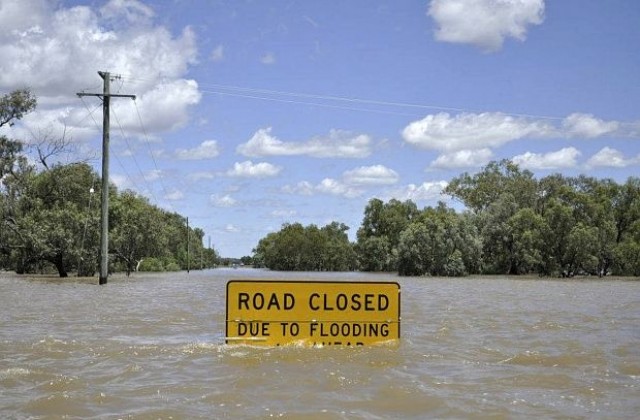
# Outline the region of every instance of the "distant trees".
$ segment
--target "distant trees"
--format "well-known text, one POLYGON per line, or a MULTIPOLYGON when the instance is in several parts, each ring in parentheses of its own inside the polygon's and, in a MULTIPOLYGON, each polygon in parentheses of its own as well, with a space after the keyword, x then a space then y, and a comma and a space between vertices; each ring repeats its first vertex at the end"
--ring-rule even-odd
MULTIPOLYGON (((38 153, 42 169, 29 164, 19 141, 0 136, 0 269, 10 269, 20 273, 45 272, 53 268, 62 278, 74 271, 81 275, 90 276, 96 272, 98 260, 100 218, 99 213, 100 180, 98 174, 86 163, 58 164, 46 160, 53 155, 49 153, 38 153)), ((213 249, 204 249, 202 242, 204 232, 197 228, 187 228, 186 219, 178 214, 165 211, 149 203, 147 199, 131 191, 119 192, 115 186, 110 186, 110 271, 137 271, 147 259, 147 266, 159 270, 213 267, 219 258, 213 249), (187 256, 187 248, 190 252, 190 262, 187 256)), ((0 126, 10 124, 34 108, 36 104, 35 99, 28 90, 12 92, 0 98, 0 126)))
POLYGON ((347 271, 356 269, 355 251, 346 234, 348 227, 340 223, 335 222, 320 228, 315 225, 304 226, 299 223, 285 224, 280 231, 271 233, 261 240, 253 251, 253 263, 257 266, 262 266, 276 270, 303 271, 347 271))
MULTIPOLYGON (((610 274, 640 276, 640 179, 631 177, 623 185, 609 179, 600 180, 586 176, 570 177, 554 174, 537 180, 531 172, 521 169, 511 161, 492 162, 475 175, 464 173, 450 181, 444 192, 465 205, 468 210, 458 213, 443 203, 419 210, 412 201, 371 199, 366 206, 355 244, 350 249, 345 236, 336 235, 337 241, 330 241, 320 235, 321 230, 313 225, 287 224, 281 230, 262 239, 254 251, 257 260, 267 267, 278 270, 331 270, 335 267, 377 272, 393 271, 405 276, 457 276, 469 274, 509 274, 514 275, 534 273, 547 276, 572 276, 580 273, 594 275, 610 274), (342 250, 338 264, 332 265, 326 256, 329 250, 342 250), (328 242, 340 244, 338 248, 324 247, 328 242)), ((347 227, 343 226, 339 230, 346 231, 347 227)))

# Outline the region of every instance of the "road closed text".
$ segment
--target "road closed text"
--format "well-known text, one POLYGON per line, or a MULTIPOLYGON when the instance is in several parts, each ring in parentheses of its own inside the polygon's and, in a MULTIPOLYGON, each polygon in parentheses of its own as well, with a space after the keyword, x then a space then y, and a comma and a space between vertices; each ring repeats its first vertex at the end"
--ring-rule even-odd
POLYGON ((398 340, 400 336, 400 288, 397 283, 385 282, 255 281, 242 281, 234 280, 227 283, 227 308, 226 343, 276 346, 288 344, 358 346, 398 340))
MULTIPOLYGON (((343 293, 339 293, 335 295, 314 292, 310 294, 309 298, 302 304, 307 304, 309 309, 315 311, 386 311, 389 307, 389 298, 386 294, 360 293, 349 294, 343 293)), ((280 294, 274 292, 266 295, 261 292, 240 292, 238 295, 237 307, 239 311, 246 310, 265 311, 290 311, 295 309, 296 305, 296 298, 294 294, 287 292, 280 294)))

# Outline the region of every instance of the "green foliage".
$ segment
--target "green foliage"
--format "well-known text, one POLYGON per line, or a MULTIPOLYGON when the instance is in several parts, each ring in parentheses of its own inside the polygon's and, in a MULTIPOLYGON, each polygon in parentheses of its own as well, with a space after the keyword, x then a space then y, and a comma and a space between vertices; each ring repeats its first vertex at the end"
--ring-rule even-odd
POLYGON ((146 258, 141 261, 139 267, 139 271, 144 272, 160 272, 165 271, 165 269, 161 259, 153 257, 149 257, 151 258, 146 258))
POLYGON ((345 225, 334 222, 320 229, 316 225, 303 226, 298 223, 284 225, 280 231, 271 233, 259 241, 258 245, 254 250, 253 262, 274 270, 301 271, 349 271, 355 269, 355 253, 346 233, 349 228, 345 225))
MULTIPOLYGON (((0 269, 13 269, 19 273, 36 272, 49 272, 53 266, 62 278, 72 271, 84 276, 92 275, 97 271, 100 222, 99 198, 101 194, 99 177, 88 165, 81 163, 46 165, 39 172, 23 154, 20 142, 0 136, 0 234, 0 269)), ((110 186, 110 227, 110 270, 122 269, 129 273, 136 270, 139 264, 146 269, 161 270, 173 270, 215 267, 219 258, 214 249, 204 249, 202 242, 205 233, 200 229, 188 227, 185 218, 175 213, 170 213, 150 204, 148 200, 130 191, 118 192, 115 186, 110 186)), ((0 126, 11 124, 35 107, 36 101, 28 90, 22 90, 0 97, 0 126)))

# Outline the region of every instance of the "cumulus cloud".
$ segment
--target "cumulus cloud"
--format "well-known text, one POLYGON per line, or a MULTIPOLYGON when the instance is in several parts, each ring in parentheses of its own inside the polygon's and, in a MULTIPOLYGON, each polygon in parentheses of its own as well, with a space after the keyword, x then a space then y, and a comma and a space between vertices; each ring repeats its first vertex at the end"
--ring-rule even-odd
POLYGON ((158 169, 153 169, 155 170, 151 170, 147 171, 143 174, 144 178, 147 182, 150 182, 158 180, 164 177, 164 175, 163 171, 158 169))
POLYGON ((396 183, 399 179, 399 174, 395 171, 382 165, 374 165, 372 166, 363 166, 352 170, 346 171, 343 175, 344 182, 351 185, 387 185, 396 183))
POLYGON ((284 193, 309 196, 317 194, 325 194, 337 196, 341 196, 347 198, 354 198, 362 195, 364 191, 361 189, 347 184, 339 180, 331 178, 325 178, 322 181, 315 185, 307 181, 301 181, 294 185, 286 185, 280 190, 284 193))
POLYGON ((577 158, 581 155, 580 151, 573 147, 569 147, 553 152, 543 153, 543 154, 527 152, 523 154, 513 157, 513 162, 526 169, 539 170, 549 169, 572 168, 577 166, 577 158))
POLYGON ((239 145, 235 151, 248 157, 283 156, 307 156, 319 158, 360 158, 368 156, 371 152, 371 138, 365 134, 357 135, 341 130, 331 130, 327 136, 316 137, 304 142, 284 142, 271 134, 272 129, 271 127, 258 130, 248 142, 239 145))
POLYGON ((180 190, 174 190, 164 195, 164 199, 171 201, 178 201, 183 199, 184 197, 184 193, 180 190))
POLYGON ((516 117, 501 113, 487 113, 478 114, 470 113, 462 113, 452 117, 449 113, 440 113, 427 116, 421 120, 415 121, 404 128, 402 135, 405 141, 420 148, 451 152, 463 150, 476 150, 500 146, 511 141, 530 136, 542 136, 554 130, 546 121, 532 121, 522 117, 516 117))
POLYGON ((260 60, 262 64, 269 65, 275 64, 276 63, 276 59, 274 54, 271 52, 267 52, 262 56, 260 60))
POLYGON ((224 47, 222 44, 218 44, 212 51, 210 55, 210 59, 215 62, 219 62, 224 60, 224 47))
POLYGON ((413 184, 409 184, 400 188, 395 189, 388 192, 388 198, 394 198, 400 200, 400 201, 411 200, 415 202, 432 201, 436 201, 442 199, 441 192, 447 187, 448 183, 442 180, 440 181, 434 181, 424 182, 419 185, 413 184))
POLYGON ((620 123, 613 121, 606 121, 595 118, 592 114, 573 113, 563 120, 562 125, 567 134, 574 137, 578 137, 595 138, 615 131, 620 127, 620 123))
POLYGON ((370 166, 364 166, 343 172, 341 179, 327 178, 315 185, 307 181, 302 181, 294 185, 286 185, 281 190, 286 193, 303 195, 326 194, 340 196, 347 198, 353 198, 363 195, 367 187, 386 185, 391 185, 398 182, 399 176, 397 172, 382 165, 374 165, 370 166))
MULTIPOLYGON (((37 121, 43 116, 54 123, 61 132, 66 125, 76 139, 89 135, 88 127, 95 131, 93 119, 87 117, 88 110, 76 96, 75 92, 101 93, 102 81, 96 71, 100 70, 123 76, 112 82, 112 91, 138 95, 137 106, 145 125, 145 130, 152 134, 184 125, 188 119, 188 107, 199 102, 200 95, 196 81, 184 79, 190 65, 196 62, 197 50, 194 32, 187 26, 181 33, 173 34, 165 27, 154 23, 155 15, 151 7, 137 0, 109 0, 101 9, 93 9, 88 6, 54 7, 52 2, 41 0, 26 0, 18 2, 4 2, 0 10, 0 53, 2 68, 0 75, 0 90, 11 90, 28 85, 39 98, 39 107, 33 114, 37 121)), ((134 105, 125 99, 113 100, 113 110, 125 130, 135 129, 140 132, 140 123, 134 105)), ((84 98, 90 109, 95 107, 90 98, 84 98)), ((25 118, 23 124, 33 124, 25 118)))
POLYGON ((586 163, 586 167, 602 167, 621 168, 638 164, 640 163, 640 155, 634 158, 626 159, 622 152, 612 148, 604 147, 590 158, 586 163))
POLYGON ((206 140, 196 147, 191 149, 177 149, 175 154, 178 159, 183 160, 196 160, 209 159, 217 157, 219 153, 218 145, 216 140, 206 140))
POLYGON ((430 165, 431 168, 442 169, 469 168, 482 166, 488 163, 493 156, 493 152, 487 148, 476 150, 462 150, 451 153, 443 154, 433 161, 430 165))
POLYGON ((284 193, 310 196, 314 194, 315 189, 312 183, 305 181, 301 181, 294 185, 286 185, 281 189, 284 193))
POLYGON ((516 116, 497 112, 475 113, 461 113, 453 116, 445 112, 428 115, 420 120, 409 123, 402 131, 404 141, 420 148, 445 152, 432 163, 432 167, 455 167, 474 166, 484 158, 490 155, 491 150, 513 141, 525 138, 534 139, 552 138, 567 139, 591 139, 608 135, 615 135, 621 137, 634 138, 639 135, 633 131, 634 123, 624 123, 599 119, 590 114, 574 113, 563 119, 557 119, 516 116))
POLYGON ((282 168, 266 162, 262 162, 254 164, 252 161, 246 161, 242 162, 238 162, 234 163, 234 168, 227 171, 227 175, 232 177, 253 178, 263 178, 275 176, 281 172, 282 168))
POLYGON ((487 52, 493 52, 501 49, 506 38, 513 38, 521 41, 525 41, 527 31, 530 26, 542 24, 544 17, 544 0, 432 0, 427 13, 437 24, 435 38, 440 41, 473 45, 487 52))
POLYGON ((213 206, 226 208, 235 206, 237 204, 237 200, 227 194, 225 195, 219 195, 215 194, 210 196, 210 202, 213 206))

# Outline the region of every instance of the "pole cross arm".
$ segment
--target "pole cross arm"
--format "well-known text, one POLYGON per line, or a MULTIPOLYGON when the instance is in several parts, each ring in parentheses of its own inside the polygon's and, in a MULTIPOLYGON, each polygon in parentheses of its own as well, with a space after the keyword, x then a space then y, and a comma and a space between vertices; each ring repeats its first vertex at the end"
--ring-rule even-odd
POLYGON ((86 96, 92 96, 101 97, 101 98, 106 96, 111 97, 126 98, 130 98, 134 100, 136 99, 136 95, 118 94, 108 94, 88 93, 77 93, 77 96, 81 97, 86 96))

